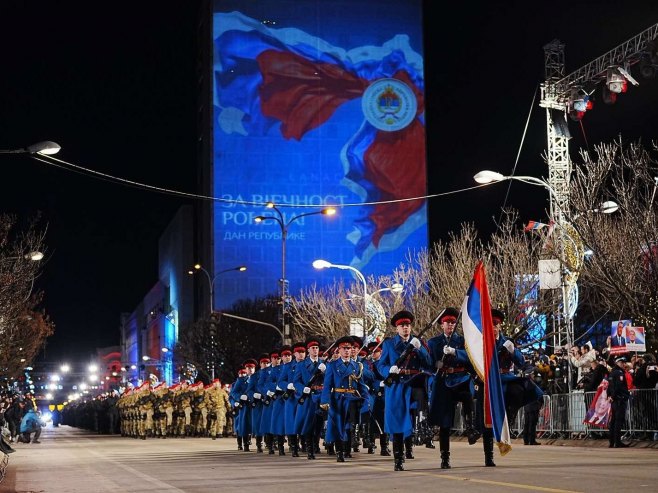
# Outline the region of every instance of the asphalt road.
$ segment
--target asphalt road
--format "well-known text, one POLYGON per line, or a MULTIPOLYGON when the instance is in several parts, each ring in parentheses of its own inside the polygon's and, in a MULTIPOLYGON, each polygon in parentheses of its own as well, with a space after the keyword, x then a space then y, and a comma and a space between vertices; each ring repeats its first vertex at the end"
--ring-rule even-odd
POLYGON ((124 492, 214 492, 284 491, 289 492, 370 492, 458 490, 464 492, 528 491, 547 492, 607 492, 630 491, 637 493, 655 491, 658 481, 658 449, 637 446, 625 449, 608 449, 606 441, 595 442, 590 446, 575 442, 559 445, 525 446, 517 441, 510 453, 502 458, 496 450, 496 468, 484 468, 481 443, 471 446, 461 440, 452 442, 451 470, 440 470, 438 449, 415 448, 415 460, 407 460, 404 472, 393 472, 393 459, 361 452, 344 464, 336 463, 335 458, 320 454, 315 461, 287 456, 283 457, 237 451, 235 438, 223 438, 215 441, 200 438, 139 440, 117 436, 94 435, 63 425, 57 429, 45 428, 40 444, 15 444, 16 452, 11 454, 6 477, 0 485, 0 493, 11 492, 79 492, 83 493, 124 492))

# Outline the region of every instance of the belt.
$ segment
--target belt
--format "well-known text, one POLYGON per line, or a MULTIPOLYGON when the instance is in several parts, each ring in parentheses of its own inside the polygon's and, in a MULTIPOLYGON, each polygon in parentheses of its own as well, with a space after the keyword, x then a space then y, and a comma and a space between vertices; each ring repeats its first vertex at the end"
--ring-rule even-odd
POLYGON ((317 385, 309 387, 314 391, 319 390, 323 390, 323 385, 317 385))
POLYGON ((335 387, 334 392, 341 393, 348 393, 352 394, 356 392, 355 389, 340 388, 336 388, 335 387))
POLYGON ((463 367, 447 367, 441 369, 441 373, 450 374, 462 372, 466 371, 467 370, 463 367))
POLYGON ((420 370, 408 369, 401 369, 399 373, 401 374, 399 375, 413 375, 421 373, 421 371, 420 370))

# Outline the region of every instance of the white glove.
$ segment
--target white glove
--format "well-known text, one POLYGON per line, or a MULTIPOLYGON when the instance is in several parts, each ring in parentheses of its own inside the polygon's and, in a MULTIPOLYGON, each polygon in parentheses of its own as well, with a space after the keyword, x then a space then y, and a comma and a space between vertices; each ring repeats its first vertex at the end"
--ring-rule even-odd
POLYGON ((413 337, 410 342, 410 344, 414 346, 415 349, 419 349, 421 347, 421 343, 419 339, 415 337, 413 337))
POLYGON ((244 394, 240 396, 240 400, 243 401, 247 401, 248 399, 247 395, 244 394))
POLYGON ((282 389, 277 385, 275 390, 278 391, 282 391, 282 389))
POLYGON ((289 383, 287 386, 287 389, 290 390, 295 390, 295 387, 293 383, 289 383))
POLYGON ((322 372, 324 373, 326 369, 326 365, 324 363, 320 363, 318 366, 318 369, 322 372))
POLYGON ((254 393, 253 395, 254 399, 259 400, 260 400, 262 396, 261 395, 260 393, 254 393))
POLYGON ((312 390, 308 387, 304 387, 303 392, 305 394, 309 394, 311 391, 312 390))
POLYGON ((396 365, 394 365, 390 367, 389 374, 399 374, 400 370, 396 365))
POLYGON ((274 396, 274 392, 273 392, 269 390, 268 390, 266 394, 268 397, 272 397, 274 396))
POLYGON ((234 407, 239 407, 240 403, 239 402, 235 402, 234 405, 234 407))
POLYGON ((503 344, 504 347, 512 354, 513 354, 515 349, 514 344, 511 340, 506 340, 503 344))
POLYGON ((385 387, 385 382, 383 381, 381 381, 379 386, 382 388, 385 387))
POLYGON ((456 350, 453 348, 449 346, 444 346, 443 351, 444 354, 447 355, 454 355, 456 354, 456 350))

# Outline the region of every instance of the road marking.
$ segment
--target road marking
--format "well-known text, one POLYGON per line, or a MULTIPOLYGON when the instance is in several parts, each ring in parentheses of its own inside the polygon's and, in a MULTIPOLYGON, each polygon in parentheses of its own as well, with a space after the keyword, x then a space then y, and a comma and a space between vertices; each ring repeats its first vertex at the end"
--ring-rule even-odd
MULTIPOLYGON (((421 471, 414 471, 407 470, 403 473, 408 474, 428 476, 456 481, 470 482, 514 488, 526 490, 546 492, 547 493, 584 493, 576 490, 565 490, 552 488, 548 488, 535 485, 530 485, 497 481, 493 480, 477 479, 465 477, 449 475, 437 473, 421 471)), ((362 464, 358 464, 359 466, 384 471, 390 470, 382 467, 362 464)))

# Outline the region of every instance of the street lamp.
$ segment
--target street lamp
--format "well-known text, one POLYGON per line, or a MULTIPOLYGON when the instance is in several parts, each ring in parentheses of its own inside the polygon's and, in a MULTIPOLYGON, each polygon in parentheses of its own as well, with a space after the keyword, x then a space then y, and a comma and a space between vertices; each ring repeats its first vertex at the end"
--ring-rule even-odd
POLYGON ((61 148, 57 143, 50 141, 43 141, 31 145, 24 148, 9 150, 0 150, 0 154, 33 154, 52 155, 58 153, 61 148))
MULTIPOLYGON (((194 270, 189 270, 187 274, 194 275, 195 271, 200 271, 204 273, 208 281, 209 289, 209 295, 210 299, 209 306, 210 311, 209 315, 212 319, 214 312, 214 289, 217 278, 222 274, 233 271, 243 272, 247 270, 247 266, 239 266, 232 268, 222 270, 218 272, 212 277, 209 271, 197 263, 194 266, 194 270)), ((211 348, 211 377, 214 381, 215 375, 215 367, 214 363, 215 347, 215 332, 212 325, 213 321, 211 320, 210 340, 211 348)), ((168 351, 168 347, 161 350, 165 353, 168 351)))
POLYGON ((257 216, 253 219, 257 223, 263 222, 269 220, 275 221, 278 225, 281 231, 281 240, 282 244, 281 251, 281 277, 280 281, 281 303, 281 322, 285 338, 289 339, 289 328, 287 324, 286 317, 287 286, 288 282, 286 278, 286 243, 288 234, 288 230, 291 224, 303 217, 315 215, 324 215, 331 216, 336 214, 336 209, 332 207, 328 207, 321 210, 294 215, 287 220, 281 210, 272 202, 268 202, 266 207, 275 211, 276 215, 257 216))
MULTIPOLYGON (((349 270, 355 273, 356 276, 360 279, 363 284, 364 302, 363 334, 365 337, 366 333, 367 302, 368 295, 367 290, 367 284, 366 280, 364 276, 359 270, 352 266, 340 264, 334 264, 322 259, 318 259, 312 263, 313 267, 319 270, 329 268, 335 268, 345 270, 349 270)), ((388 288, 384 288, 385 291, 388 288)))
POLYGON ((204 273, 208 281, 210 301, 209 306, 211 315, 214 311, 214 289, 215 283, 217 279, 220 275, 228 272, 235 271, 243 272, 247 270, 247 266, 239 266, 227 269, 222 270, 218 272, 213 276, 211 276, 210 272, 198 263, 194 265, 194 270, 189 270, 188 273, 190 275, 194 275, 195 271, 199 271, 204 273))

